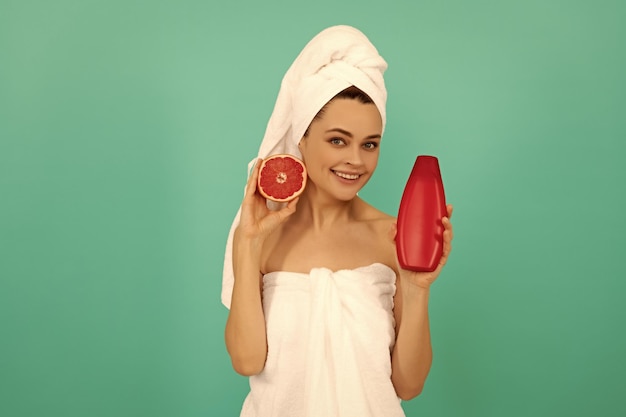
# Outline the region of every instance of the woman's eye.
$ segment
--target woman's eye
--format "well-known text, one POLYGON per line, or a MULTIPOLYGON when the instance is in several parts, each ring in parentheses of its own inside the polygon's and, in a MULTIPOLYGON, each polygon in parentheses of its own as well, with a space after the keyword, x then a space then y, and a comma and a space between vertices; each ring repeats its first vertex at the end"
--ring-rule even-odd
POLYGON ((369 150, 377 148, 378 144, 379 143, 373 142, 368 142, 363 145, 364 146, 366 150, 367 149, 369 150))
POLYGON ((345 142, 342 139, 338 138, 332 138, 330 141, 331 144, 336 145, 341 145, 345 142))

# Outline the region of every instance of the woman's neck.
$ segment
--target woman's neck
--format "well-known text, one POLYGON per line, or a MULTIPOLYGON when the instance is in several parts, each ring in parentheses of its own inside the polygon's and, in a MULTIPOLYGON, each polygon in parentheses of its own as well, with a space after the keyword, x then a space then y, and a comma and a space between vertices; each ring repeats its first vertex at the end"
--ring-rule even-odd
POLYGON ((355 216, 355 208, 359 205, 360 199, 356 197, 350 200, 345 201, 339 200, 328 195, 322 195, 314 190, 308 189, 302 194, 298 202, 296 211, 293 218, 300 223, 309 223, 314 230, 322 231, 353 220, 355 216))

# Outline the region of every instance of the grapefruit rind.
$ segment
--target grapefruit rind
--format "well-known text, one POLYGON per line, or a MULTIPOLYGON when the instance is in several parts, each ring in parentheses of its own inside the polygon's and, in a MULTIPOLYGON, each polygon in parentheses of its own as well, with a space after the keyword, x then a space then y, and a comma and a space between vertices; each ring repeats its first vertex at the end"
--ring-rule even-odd
POLYGON ((262 196, 272 201, 279 202, 288 202, 299 196, 303 191, 306 185, 307 177, 307 173, 304 163, 299 159, 292 155, 284 154, 278 154, 265 158, 262 162, 259 171, 257 187, 262 196))

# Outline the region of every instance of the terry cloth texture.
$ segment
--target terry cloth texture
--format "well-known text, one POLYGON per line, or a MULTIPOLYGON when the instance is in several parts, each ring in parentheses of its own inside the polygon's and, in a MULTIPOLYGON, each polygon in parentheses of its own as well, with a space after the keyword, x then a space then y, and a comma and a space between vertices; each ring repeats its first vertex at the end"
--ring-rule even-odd
POLYGON ((242 407, 241 417, 405 417, 391 380, 391 353, 395 340, 393 310, 393 298, 395 291, 395 272, 386 265, 377 263, 350 270, 331 271, 325 268, 314 268, 309 274, 279 271, 264 275, 263 304, 266 320, 268 350, 265 368, 260 374, 250 377, 250 391, 242 407))

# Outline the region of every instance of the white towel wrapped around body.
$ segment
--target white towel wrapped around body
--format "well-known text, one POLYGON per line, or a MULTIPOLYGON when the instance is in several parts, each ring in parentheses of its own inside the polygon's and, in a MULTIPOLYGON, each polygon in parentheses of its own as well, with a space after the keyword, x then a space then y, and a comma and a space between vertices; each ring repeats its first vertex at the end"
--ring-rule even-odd
POLYGON ((268 274, 264 277, 263 299, 267 325, 268 351, 265 368, 260 374, 249 378, 251 390, 243 405, 241 417, 330 417, 348 416, 369 417, 400 417, 405 416, 391 381, 391 352, 395 338, 393 312, 392 314, 396 275, 392 269, 382 264, 375 264, 351 270, 332 271, 325 268, 315 268, 308 274, 281 271, 268 274))
MULTIPOLYGON (((338 93, 353 85, 363 91, 371 98, 381 114, 383 131, 386 123, 386 103, 387 95, 383 77, 387 64, 374 46, 362 32, 350 26, 334 26, 322 31, 309 42, 294 61, 283 78, 278 96, 257 156, 248 165, 248 173, 257 159, 276 154, 290 154, 301 158, 298 144, 312 120, 322 107, 338 93)), ((226 246, 223 275, 221 300, 226 307, 230 308, 234 280, 232 261, 232 242, 234 231, 239 223, 241 209, 240 207, 231 226, 226 246)))

